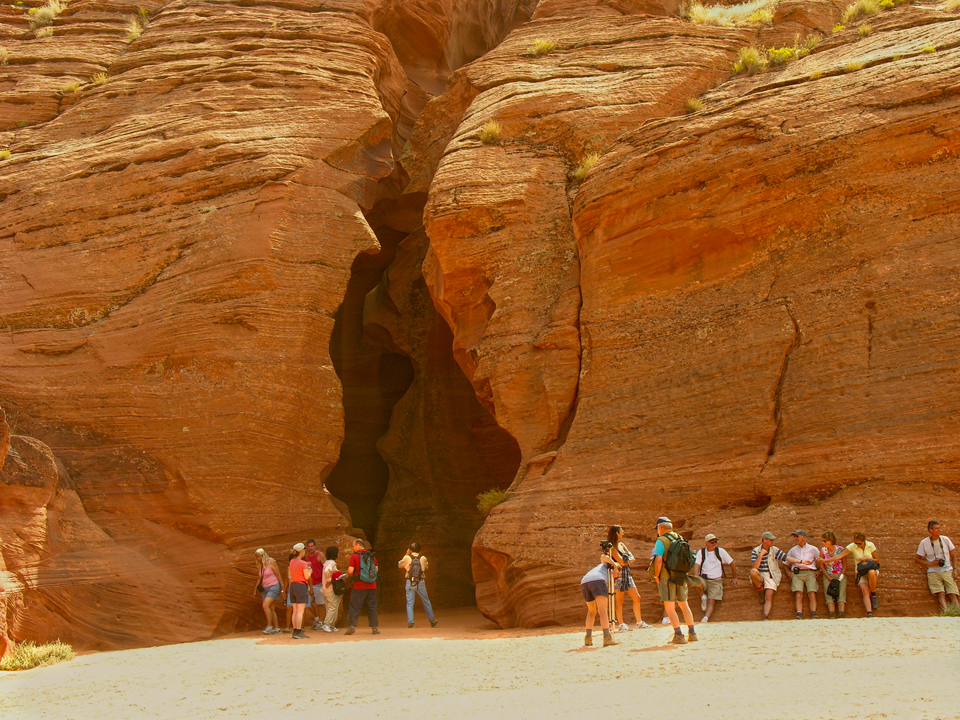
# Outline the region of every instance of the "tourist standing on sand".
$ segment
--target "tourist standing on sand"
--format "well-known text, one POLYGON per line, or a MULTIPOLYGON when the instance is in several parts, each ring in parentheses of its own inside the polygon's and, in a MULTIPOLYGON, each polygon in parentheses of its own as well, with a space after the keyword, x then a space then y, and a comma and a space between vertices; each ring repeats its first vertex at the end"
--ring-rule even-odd
POLYGON ((825 601, 831 619, 836 618, 838 609, 840 618, 844 618, 845 614, 847 583, 845 572, 845 550, 836 545, 836 537, 833 532, 827 531, 822 534, 823 546, 820 551, 818 564, 823 573, 822 582, 825 601))
POLYGON ((309 586, 311 574, 311 565, 303 559, 305 552, 305 547, 303 543, 298 543, 293 546, 294 557, 289 561, 289 577, 290 581, 289 594, 292 599, 293 617, 292 615, 293 628, 292 639, 308 639, 302 630, 304 612, 309 599, 309 586))
POLYGON ((616 592, 616 616, 620 621, 618 629, 622 631, 630 631, 630 626, 624 622, 623 610, 625 597, 630 596, 638 629, 648 629, 652 627, 642 621, 640 598, 636 584, 632 576, 631 566, 635 559, 623 541, 624 534, 622 528, 618 525, 609 527, 607 542, 611 543, 611 551, 610 555, 617 565, 620 571, 619 578, 615 584, 616 592))
POLYGON ((693 616, 687 602, 689 581, 686 574, 675 583, 671 572, 667 567, 665 561, 672 543, 682 540, 673 530, 673 525, 669 518, 661 517, 657 521, 658 538, 654 547, 654 581, 658 585, 660 596, 663 601, 666 613, 674 630, 674 636, 670 642, 674 644, 685 644, 689 641, 698 641, 693 616), (678 605, 688 627, 688 635, 686 639, 683 635, 677 611, 678 605))
POLYGON ((254 590, 254 598, 259 590, 261 594, 262 607, 267 623, 264 634, 276 634, 281 632, 278 617, 273 603, 280 599, 283 593, 283 589, 281 575, 276 562, 262 547, 255 551, 256 562, 258 567, 258 588, 254 590))
POLYGON ((361 610, 366 606, 369 624, 374 635, 380 634, 378 627, 377 598, 377 578, 378 564, 370 544, 358 539, 354 541, 353 547, 354 551, 350 558, 347 572, 353 578, 352 591, 348 615, 349 627, 345 634, 350 635, 354 634, 361 610))
POLYGON ((414 606, 416 597, 419 597, 431 626, 436 627, 438 623, 435 617, 432 606, 428 596, 425 584, 425 576, 428 565, 427 558, 420 553, 422 547, 416 542, 412 542, 404 556, 398 563, 398 567, 405 572, 405 591, 408 628, 414 628, 414 606))
POLYGON ((719 540, 716 535, 710 533, 705 536, 705 546, 696 554, 696 563, 692 574, 700 577, 703 583, 701 602, 701 610, 705 612, 701 622, 705 623, 709 621, 714 611, 716 603, 722 601, 723 595, 723 579, 725 575, 724 566, 730 566, 732 578, 732 586, 737 587, 739 583, 735 563, 727 551, 719 546, 719 540))
POLYGON ((807 533, 803 530, 796 530, 792 535, 796 544, 788 551, 784 563, 790 566, 792 571, 791 588, 795 595, 796 619, 803 619, 803 596, 805 590, 809 598, 810 619, 818 619, 817 611, 817 562, 819 558, 819 550, 807 542, 807 533))
POLYGON ((610 541, 601 541, 602 553, 599 564, 586 573, 581 580, 581 593, 587 605, 586 630, 584 646, 589 647, 593 645, 592 634, 593 626, 598 613, 603 634, 603 647, 620 644, 612 638, 610 630, 608 599, 609 590, 608 581, 608 574, 612 571, 614 578, 618 578, 620 574, 620 567, 610 555, 613 545, 610 541))
POLYGON ((325 556, 317 550, 315 540, 309 539, 306 544, 306 553, 304 558, 311 566, 311 581, 309 602, 314 612, 313 630, 320 630, 324 611, 320 610, 324 604, 322 589, 322 575, 325 556))
POLYGON ((929 537, 922 540, 918 547, 915 559, 916 564, 927 567, 927 581, 931 594, 938 599, 941 610, 945 610, 949 604, 955 606, 960 605, 960 592, 953 576, 955 545, 947 536, 941 534, 939 521, 931 520, 928 524, 929 537))
POLYGON ((750 577, 754 587, 760 594, 760 601, 763 607, 762 614, 762 620, 769 620, 774 594, 778 589, 782 576, 780 569, 776 562, 786 560, 786 553, 773 545, 776 538, 771 532, 765 531, 761 536, 761 544, 754 548, 751 553, 752 566, 750 572, 750 577))
POLYGON ((338 617, 342 596, 335 593, 333 587, 333 580, 340 576, 336 563, 339 553, 338 547, 332 546, 325 551, 325 560, 322 570, 320 589, 324 598, 326 611, 324 620, 320 627, 325 632, 329 633, 338 631, 336 624, 338 617))

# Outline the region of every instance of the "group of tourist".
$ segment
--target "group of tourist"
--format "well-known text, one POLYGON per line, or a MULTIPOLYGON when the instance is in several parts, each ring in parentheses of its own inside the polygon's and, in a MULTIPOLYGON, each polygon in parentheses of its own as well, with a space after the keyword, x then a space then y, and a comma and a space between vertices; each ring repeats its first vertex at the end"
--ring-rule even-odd
MULTIPOLYGON (((822 532, 822 548, 810 544, 805 529, 793 531, 794 546, 785 552, 774 545, 776 538, 770 531, 762 533, 759 545, 752 549, 749 577, 762 605, 762 620, 768 620, 775 595, 782 581, 781 563, 790 574, 797 619, 804 619, 803 604, 806 595, 810 619, 817 619, 818 575, 830 618, 845 618, 847 586, 846 557, 852 557, 856 573, 854 583, 861 591, 868 619, 878 607, 877 585, 880 572, 880 559, 876 545, 867 540, 863 532, 856 532, 851 543, 842 548, 833 532, 822 532)), ((732 586, 739 583, 736 565, 715 534, 706 534, 704 547, 694 553, 684 539, 674 531, 669 517, 659 517, 656 522, 658 538, 653 547, 648 573, 658 590, 664 609, 663 623, 669 622, 674 630, 673 645, 698 640, 693 615, 688 603, 689 587, 698 587, 701 591, 702 622, 709 622, 716 604, 723 596, 723 581, 729 567, 732 586), (684 636, 680 620, 680 613, 689 633, 684 636)), ((619 621, 613 629, 624 631, 632 629, 623 620, 624 597, 631 597, 637 629, 651 628, 641 619, 640 598, 631 568, 636 559, 624 543, 622 527, 610 527, 607 539, 601 542, 600 563, 585 574, 581 581, 581 591, 587 606, 585 646, 591 646, 593 626, 599 614, 604 646, 617 645, 612 633, 609 614, 611 598, 619 621)), ((949 605, 960 605, 960 593, 954 576, 955 546, 949 538, 942 535, 939 521, 932 520, 927 524, 928 536, 919 543, 914 562, 926 569, 928 588, 943 610, 949 605)))
MULTIPOLYGON (((335 546, 328 547, 324 553, 319 551, 314 540, 310 539, 305 543, 297 542, 288 554, 286 583, 277 562, 262 548, 255 550, 259 581, 253 596, 260 595, 267 626, 263 632, 269 635, 292 631, 292 639, 308 639, 303 630, 305 613, 310 609, 314 616, 312 629, 329 633, 336 632, 342 597, 349 590, 350 594, 347 635, 354 634, 361 613, 365 608, 373 635, 380 634, 378 612, 378 561, 370 544, 360 539, 355 540, 345 574, 338 570, 339 549, 335 546), (278 601, 286 605, 286 623, 282 631, 275 606, 278 601)), ((408 628, 414 627, 414 598, 419 597, 432 627, 438 625, 426 588, 427 559, 421 553, 420 544, 413 542, 397 565, 405 574, 408 628)))

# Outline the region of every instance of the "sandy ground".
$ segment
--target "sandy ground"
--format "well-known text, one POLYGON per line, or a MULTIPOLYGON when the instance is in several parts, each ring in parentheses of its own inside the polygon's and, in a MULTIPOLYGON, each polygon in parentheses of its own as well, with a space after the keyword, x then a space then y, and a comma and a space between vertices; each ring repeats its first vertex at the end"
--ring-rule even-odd
POLYGON ((75 720, 222 718, 457 718, 588 718, 596 720, 698 716, 703 720, 891 718, 910 720, 960 718, 960 619, 892 618, 707 624, 698 626, 699 642, 681 647, 664 645, 673 633, 665 627, 619 634, 619 647, 582 648, 582 631, 570 628, 529 631, 498 631, 473 611, 447 613, 436 630, 419 617, 422 626, 408 631, 401 616, 384 617, 379 638, 362 626, 354 637, 310 632, 310 640, 295 642, 285 636, 239 635, 211 641, 80 656, 69 663, 17 673, 0 673, 0 718, 75 720))

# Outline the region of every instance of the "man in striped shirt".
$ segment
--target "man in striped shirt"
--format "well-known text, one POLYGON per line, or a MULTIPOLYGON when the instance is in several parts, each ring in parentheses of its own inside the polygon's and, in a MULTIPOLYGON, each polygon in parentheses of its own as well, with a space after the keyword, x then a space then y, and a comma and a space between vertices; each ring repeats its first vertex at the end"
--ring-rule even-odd
POLYGON ((752 566, 750 572, 751 581, 758 592, 763 606, 763 620, 769 620, 774 594, 778 589, 782 576, 780 569, 777 563, 785 560, 787 556, 785 552, 774 546, 773 541, 777 539, 771 532, 767 531, 761 535, 761 544, 754 548, 751 553, 752 566))

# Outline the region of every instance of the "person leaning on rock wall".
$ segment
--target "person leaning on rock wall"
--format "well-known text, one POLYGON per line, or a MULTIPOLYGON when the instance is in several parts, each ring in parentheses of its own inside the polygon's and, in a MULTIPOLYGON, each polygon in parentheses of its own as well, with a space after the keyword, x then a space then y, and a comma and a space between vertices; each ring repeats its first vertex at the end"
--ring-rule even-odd
POLYGON ((708 623, 714 611, 716 603, 722 601, 723 595, 723 580, 725 576, 724 566, 730 566, 732 579, 731 584, 736 588, 739 584, 735 562, 727 551, 719 546, 719 540, 713 533, 705 535, 705 547, 698 552, 693 574, 700 577, 703 583, 701 602, 701 609, 705 613, 701 622, 708 623))
POLYGON ((933 519, 927 523, 929 537, 922 540, 918 547, 915 559, 916 563, 927 568, 927 582, 931 593, 938 601, 941 610, 947 610, 948 603, 954 606, 960 605, 960 593, 954 577, 955 546, 951 539, 940 533, 941 527, 939 521, 933 519))
POLYGON ((823 573, 822 582, 825 602, 831 619, 836 618, 838 609, 840 619, 845 617, 847 582, 845 570, 845 562, 846 550, 837 546, 835 533, 829 531, 822 533, 823 546, 819 552, 820 556, 816 562, 823 573))
POLYGON ((792 534, 796 544, 788 551, 783 562, 789 566, 792 572, 791 587, 795 597, 796 619, 804 619, 802 610, 804 591, 808 595, 810 614, 810 619, 818 619, 817 610, 817 562, 819 558, 819 550, 807 542, 807 533, 803 530, 796 530, 792 534))
POLYGON ((427 593, 425 577, 428 566, 427 558, 421 554, 421 546, 416 542, 412 542, 404 556, 398 563, 398 567, 405 572, 405 587, 406 609, 408 628, 414 628, 414 608, 416 597, 419 597, 431 626, 435 628, 438 624, 432 606, 427 593))
POLYGON ((762 620, 769 620, 774 594, 778 589, 782 576, 780 569, 777 562, 786 559, 786 553, 773 545, 776 538, 770 531, 764 531, 761 536, 761 543, 751 551, 751 564, 750 577, 753 585, 760 595, 760 601, 763 607, 762 614, 762 620))

